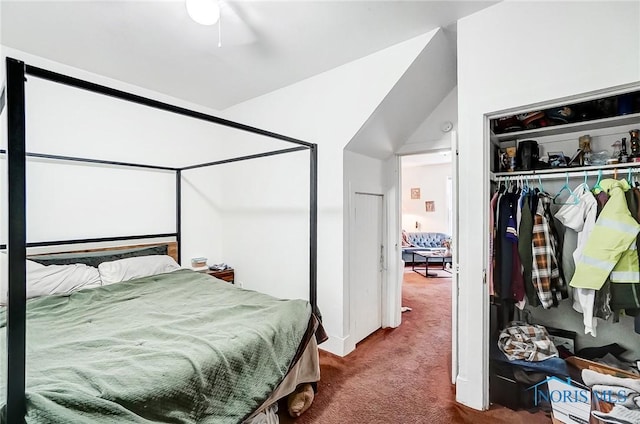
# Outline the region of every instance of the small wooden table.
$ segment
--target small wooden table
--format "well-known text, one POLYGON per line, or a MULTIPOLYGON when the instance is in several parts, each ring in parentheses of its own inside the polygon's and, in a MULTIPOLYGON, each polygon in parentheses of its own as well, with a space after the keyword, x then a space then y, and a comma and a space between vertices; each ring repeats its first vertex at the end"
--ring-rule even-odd
POLYGON ((229 269, 221 270, 210 270, 210 269, 202 271, 203 272, 207 274, 222 280, 229 282, 233 284, 234 282, 234 269, 232 268, 227 268, 229 269))
POLYGON ((444 251, 439 251, 437 250, 433 251, 429 251, 413 251, 412 270, 417 273, 426 277, 438 277, 438 274, 428 272, 430 259, 432 259, 431 263, 432 262, 442 262, 442 269, 446 271, 446 264, 452 262, 452 255, 446 255, 444 251), (425 263, 424 267, 420 266, 416 266, 416 255, 425 259, 425 263))

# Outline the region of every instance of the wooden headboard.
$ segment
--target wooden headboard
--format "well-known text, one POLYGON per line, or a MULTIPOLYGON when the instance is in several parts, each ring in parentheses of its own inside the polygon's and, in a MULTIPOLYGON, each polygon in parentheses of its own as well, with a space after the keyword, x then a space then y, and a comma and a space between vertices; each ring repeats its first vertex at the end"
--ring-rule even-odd
POLYGON ((116 254, 120 251, 135 249, 156 247, 159 246, 167 246, 167 254, 173 258, 178 263, 178 253, 177 242, 173 241, 168 242, 163 242, 147 243, 105 247, 91 248, 76 250, 66 250, 63 252, 54 252, 31 254, 26 255, 28 258, 37 260, 38 257, 46 257, 57 254, 72 255, 80 255, 84 253, 92 253, 103 252, 106 254, 116 254))

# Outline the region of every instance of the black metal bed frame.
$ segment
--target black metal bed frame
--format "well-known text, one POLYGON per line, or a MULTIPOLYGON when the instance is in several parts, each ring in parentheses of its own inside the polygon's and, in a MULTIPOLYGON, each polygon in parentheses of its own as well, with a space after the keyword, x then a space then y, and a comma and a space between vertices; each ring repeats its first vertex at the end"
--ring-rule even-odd
POLYGON ((286 136, 177 106, 28 65, 21 61, 11 58, 6 58, 7 78, 6 92, 8 120, 8 149, 0 153, 6 153, 8 165, 8 244, 0 247, 8 249, 8 282, 7 333, 7 391, 5 417, 7 424, 23 423, 26 411, 25 387, 26 333, 26 275, 25 264, 27 247, 164 237, 176 237, 179 256, 181 260, 181 173, 186 170, 305 150, 310 151, 310 176, 309 293, 309 299, 313 312, 319 315, 317 304, 317 160, 317 145, 286 136), (265 136, 295 144, 296 147, 183 167, 168 167, 26 152, 25 80, 27 75, 109 96, 154 108, 265 136), (66 240, 30 243, 26 241, 26 157, 31 157, 171 171, 176 174, 176 229, 174 233, 66 240))

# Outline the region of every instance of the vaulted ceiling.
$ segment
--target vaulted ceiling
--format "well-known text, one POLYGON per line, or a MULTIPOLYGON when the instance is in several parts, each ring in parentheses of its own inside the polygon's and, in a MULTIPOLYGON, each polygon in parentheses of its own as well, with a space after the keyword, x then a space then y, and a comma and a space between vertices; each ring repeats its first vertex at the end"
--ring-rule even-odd
POLYGON ((189 18, 183 1, 3 1, 1 5, 1 43, 9 47, 215 109, 220 110, 302 80, 440 27, 448 26, 460 18, 497 2, 472 1, 222 1, 222 24, 208 27, 196 24, 189 18), (219 36, 222 46, 218 48, 219 36))

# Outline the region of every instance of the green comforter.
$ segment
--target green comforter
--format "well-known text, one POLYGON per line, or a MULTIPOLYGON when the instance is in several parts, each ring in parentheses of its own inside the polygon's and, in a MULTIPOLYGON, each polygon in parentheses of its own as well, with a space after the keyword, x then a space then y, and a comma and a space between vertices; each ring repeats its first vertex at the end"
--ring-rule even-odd
MULTIPOLYGON (((301 300, 281 300, 262 294, 241 289, 203 274, 182 270, 175 272, 76 292, 70 296, 51 296, 27 301, 27 423, 34 423, 239 423, 257 408, 283 379, 305 334, 311 314, 309 303, 301 300)), ((3 310, 0 315, 0 341, 4 358, 6 321, 3 310)), ((1 375, 0 396, 5 396, 6 375, 1 375)))

